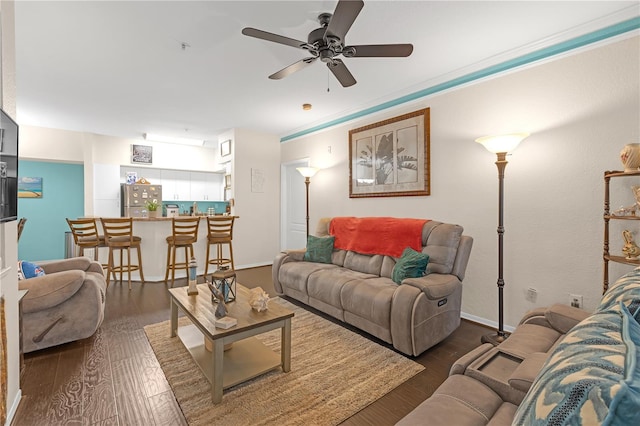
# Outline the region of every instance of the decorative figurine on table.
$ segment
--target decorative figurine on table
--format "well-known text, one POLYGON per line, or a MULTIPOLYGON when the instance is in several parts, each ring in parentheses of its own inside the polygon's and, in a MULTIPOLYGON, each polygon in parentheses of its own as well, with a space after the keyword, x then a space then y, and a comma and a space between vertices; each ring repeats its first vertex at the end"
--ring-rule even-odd
POLYGON ((266 311, 268 308, 269 295, 260 287, 257 287, 250 290, 249 303, 253 310, 259 312, 266 311))
POLYGON ((623 236, 625 240, 625 244, 622 250, 622 252, 626 255, 625 259, 634 259, 640 256, 640 249, 635 243, 632 235, 630 231, 624 229, 623 236))
POLYGON ((208 281, 206 282, 212 294, 212 302, 217 304, 216 310, 214 314, 216 318, 224 318, 227 314, 227 310, 222 292, 214 285, 208 281))
POLYGON ((189 269, 188 273, 189 275, 188 287, 187 294, 190 295, 198 295, 197 282, 197 263, 195 257, 191 257, 188 265, 189 269))

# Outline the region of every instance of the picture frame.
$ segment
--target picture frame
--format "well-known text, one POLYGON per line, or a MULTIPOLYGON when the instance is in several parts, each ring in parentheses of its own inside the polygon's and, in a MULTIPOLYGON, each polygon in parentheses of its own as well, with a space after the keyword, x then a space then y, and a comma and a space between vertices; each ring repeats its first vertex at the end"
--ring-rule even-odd
POLYGON ((152 164, 152 155, 153 151, 152 146, 132 144, 131 162, 135 164, 144 164, 148 165, 152 164))
POLYGON ((231 154, 231 141, 230 139, 224 141, 220 143, 220 156, 223 157, 227 156, 231 154))
POLYGON ((349 132, 349 198, 416 196, 430 196, 430 109, 426 108, 348 131, 349 132))
POLYGON ((18 177, 18 198, 43 198, 43 177, 18 177))

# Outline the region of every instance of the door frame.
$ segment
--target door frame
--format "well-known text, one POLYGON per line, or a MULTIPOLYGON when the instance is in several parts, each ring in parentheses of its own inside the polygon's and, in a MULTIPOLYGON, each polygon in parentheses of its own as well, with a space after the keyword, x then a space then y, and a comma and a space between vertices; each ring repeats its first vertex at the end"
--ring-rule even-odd
MULTIPOLYGON (((281 250, 285 250, 291 247, 284 247, 285 241, 287 241, 287 231, 289 228, 287 225, 289 220, 288 215, 287 202, 288 198, 287 187, 286 183, 288 179, 288 173, 292 170, 291 166, 304 167, 310 167, 310 158, 306 157, 307 158, 292 160, 281 164, 281 200, 280 213, 281 211, 280 220, 280 246, 281 250)), ((296 171, 302 180, 304 178, 296 171)))

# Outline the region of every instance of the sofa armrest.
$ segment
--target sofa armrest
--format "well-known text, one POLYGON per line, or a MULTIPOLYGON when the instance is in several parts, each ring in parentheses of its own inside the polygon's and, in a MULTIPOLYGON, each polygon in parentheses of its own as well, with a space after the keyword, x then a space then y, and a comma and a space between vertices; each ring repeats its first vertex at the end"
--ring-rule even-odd
POLYGON ((546 307, 539 307, 533 309, 526 312, 520 320, 518 324, 533 324, 547 327, 552 328, 545 317, 545 313, 547 309, 546 307))
POLYGON ((490 343, 486 343, 481 345, 459 358, 452 366, 449 373, 450 376, 456 374, 463 374, 468 366, 474 361, 495 347, 490 343))
POLYGON ((437 300, 448 296, 455 291, 460 282, 457 276, 450 274, 446 274, 432 273, 419 278, 408 278, 402 281, 402 285, 409 285, 419 289, 431 300, 437 300))
POLYGON ((73 258, 47 261, 33 262, 42 267, 46 274, 50 274, 63 271, 74 270, 86 271, 91 270, 94 272, 101 272, 102 268, 100 264, 87 257, 71 257, 73 258))
POLYGON ((85 279, 85 272, 80 270, 69 270, 58 272, 19 281, 19 289, 28 291, 22 302, 23 313, 35 312, 47 309, 62 303, 74 295, 82 286, 85 279))
POLYGON ((540 352, 535 352, 524 359, 511 375, 508 380, 510 386, 526 393, 529 389, 540 371, 549 355, 548 353, 540 352))
POLYGON ((304 254, 306 251, 306 249, 297 249, 295 250, 285 250, 277 254, 272 265, 272 278, 275 290, 277 294, 283 294, 283 289, 281 284, 279 280, 279 274, 280 268, 284 263, 292 262, 303 261, 304 254))
POLYGON ((302 261, 304 260, 304 256, 306 252, 306 249, 293 249, 289 250, 285 250, 283 253, 287 254, 290 258, 290 260, 295 261, 302 261))
POLYGON ((565 334, 580 322, 592 314, 587 311, 567 305, 559 304, 554 304, 547 309, 545 313, 545 317, 553 328, 562 333, 565 334))

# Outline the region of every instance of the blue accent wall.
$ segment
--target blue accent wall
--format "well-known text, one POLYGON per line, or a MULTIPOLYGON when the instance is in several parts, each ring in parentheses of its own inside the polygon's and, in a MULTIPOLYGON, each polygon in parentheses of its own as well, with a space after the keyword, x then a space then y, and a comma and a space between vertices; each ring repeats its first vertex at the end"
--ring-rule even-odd
POLYGON ((18 217, 26 217, 27 221, 18 245, 18 259, 32 261, 58 259, 64 258, 65 234, 69 229, 66 218, 76 218, 84 215, 84 167, 80 164, 70 164, 19 160, 19 177, 42 177, 43 197, 38 199, 34 198, 18 198, 18 217))

